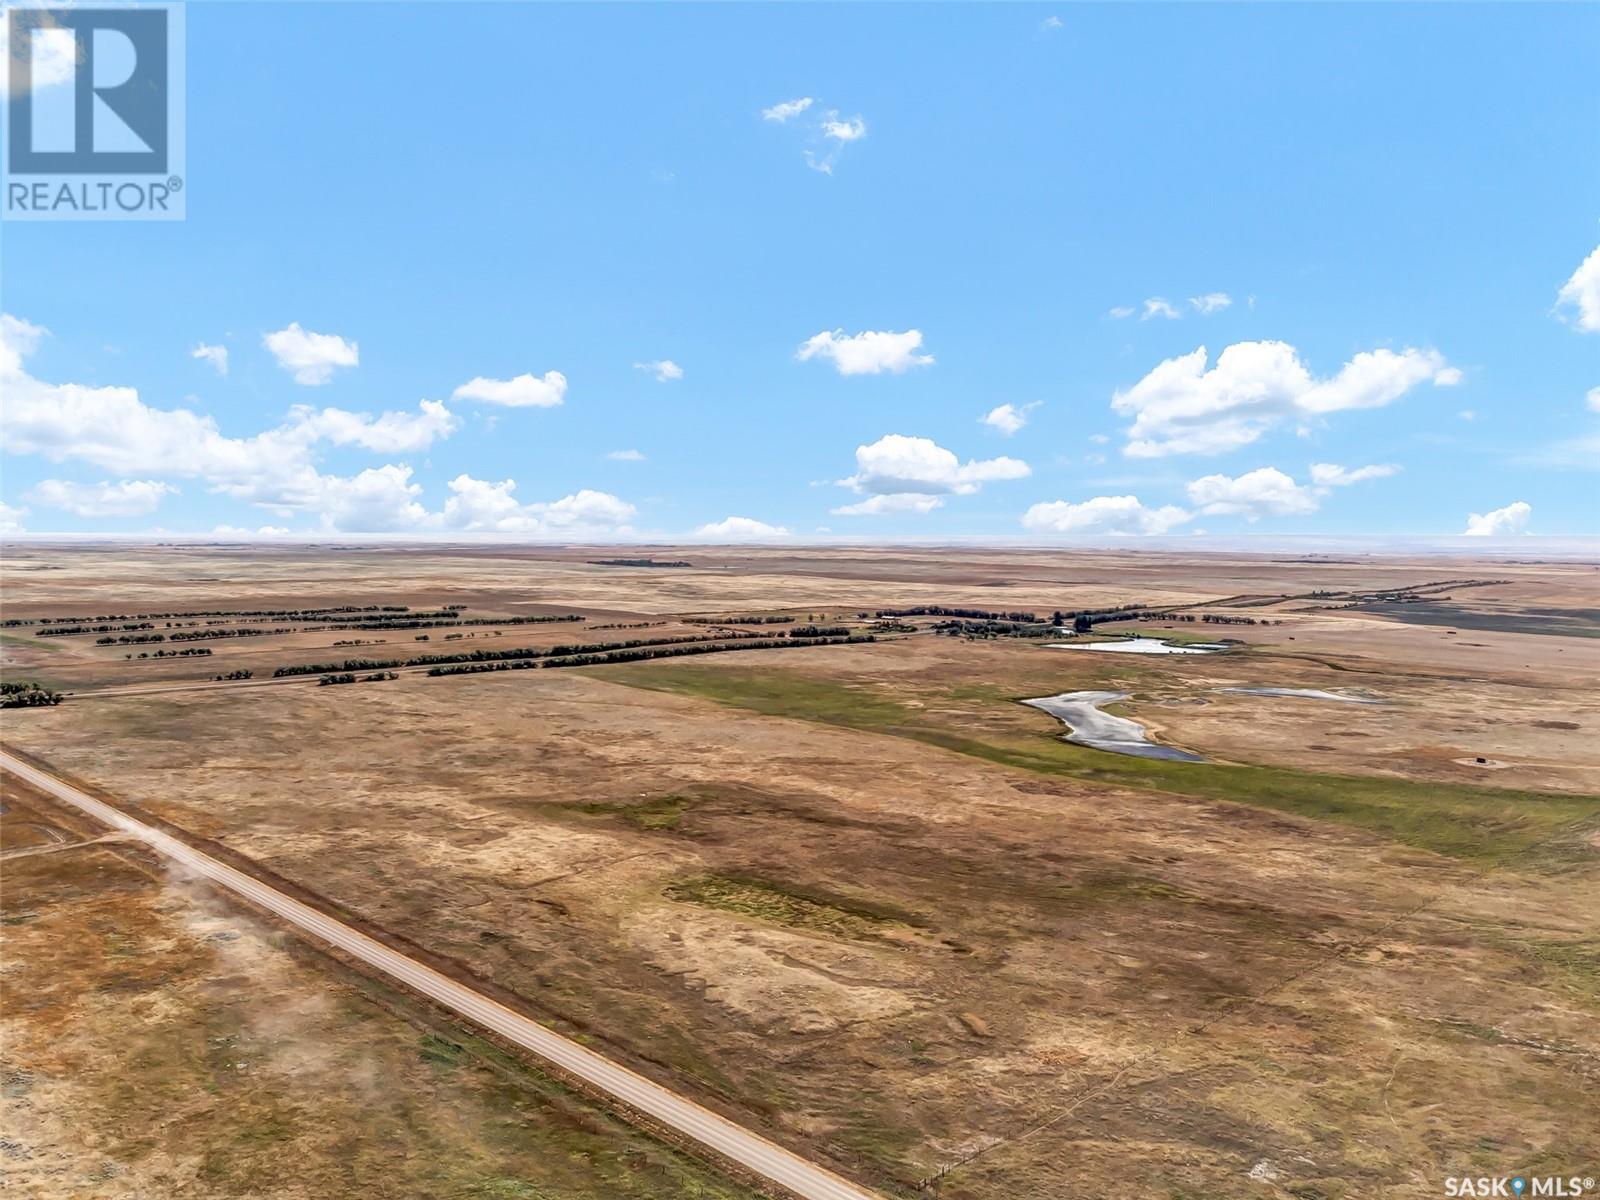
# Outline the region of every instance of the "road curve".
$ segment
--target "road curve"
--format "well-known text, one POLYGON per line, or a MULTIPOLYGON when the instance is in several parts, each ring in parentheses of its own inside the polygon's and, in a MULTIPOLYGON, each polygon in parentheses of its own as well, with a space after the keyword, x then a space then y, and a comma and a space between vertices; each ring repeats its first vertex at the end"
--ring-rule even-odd
POLYGON ((476 991, 163 832, 0 750, 0 766, 110 827, 131 835, 166 857, 271 912, 316 939, 337 948, 474 1023, 497 1034, 595 1088, 805 1200, 881 1200, 876 1194, 816 1165, 717 1114, 491 1000, 476 991))

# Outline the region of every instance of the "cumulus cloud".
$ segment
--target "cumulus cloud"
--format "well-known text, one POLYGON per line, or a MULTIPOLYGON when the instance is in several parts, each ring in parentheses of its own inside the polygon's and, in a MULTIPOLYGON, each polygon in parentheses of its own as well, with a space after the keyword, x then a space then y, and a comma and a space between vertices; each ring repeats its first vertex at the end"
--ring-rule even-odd
POLYGON ((1034 402, 1020 407, 1009 403, 1000 405, 992 409, 980 419, 980 423, 984 424, 1008 436, 1013 435, 1026 425, 1029 413, 1038 406, 1039 402, 1034 402))
POLYGON ((227 376, 229 368, 229 353, 226 346, 200 343, 191 352, 191 358, 203 361, 213 368, 220 376, 227 376))
POLYGON ((554 407, 562 404, 567 390, 567 379, 561 372, 552 370, 539 377, 529 372, 504 381, 479 376, 457 387, 452 394, 453 399, 474 401, 510 407, 554 407))
POLYGON ((1209 515, 1238 515, 1253 523, 1264 515, 1304 515, 1315 512, 1319 506, 1318 489, 1294 483, 1291 477, 1275 468, 1265 466, 1233 478, 1218 473, 1192 481, 1185 487, 1189 498, 1201 513, 1209 515))
POLYGON ((858 492, 881 495, 896 494, 942 495, 975 493, 986 482, 1024 478, 1031 472, 1026 462, 1007 457, 960 462, 954 453, 927 438, 892 434, 856 449, 857 474, 839 482, 858 492))
MULTIPOLYGON (((73 80, 77 64, 76 39, 72 30, 54 25, 54 18, 46 12, 34 37, 30 62, 30 91, 35 93, 73 80)), ((0 62, 7 64, 0 72, 5 78, 9 94, 19 97, 22 93, 21 72, 10 67, 9 20, 0 21, 0 62)), ((26 48, 17 53, 29 53, 26 48)))
POLYGON ((878 374, 886 371, 899 374, 913 367, 932 365, 933 355, 916 353, 924 341, 921 331, 912 329, 902 333, 886 331, 866 331, 848 336, 841 330, 819 332, 802 344, 795 356, 802 362, 818 358, 832 362, 840 375, 878 374))
POLYGON ((1515 535, 1523 533, 1532 511, 1531 505, 1522 501, 1516 501, 1510 504, 1483 514, 1470 513, 1462 536, 1477 537, 1491 537, 1515 535))
POLYGON ((321 474, 315 467, 315 450, 324 441, 381 450, 421 448, 453 429, 453 419, 442 405, 424 401, 417 414, 390 413, 378 417, 296 405, 282 425, 246 438, 223 435, 213 417, 181 408, 161 409, 144 404, 135 388, 47 383, 26 372, 22 360, 34 351, 45 330, 15 317, 0 317, 0 388, 8 399, 0 418, 8 451, 37 455, 55 462, 79 461, 126 478, 147 475, 203 479, 211 492, 285 513, 304 511, 328 515, 329 524, 374 511, 378 491, 394 503, 381 528, 401 527, 420 516, 421 507, 410 508, 409 468, 386 467, 383 474, 343 478, 321 474))
MULTIPOLYGON (((224 436, 213 418, 184 409, 160 409, 144 404, 134 388, 52 384, 31 377, 22 364, 47 331, 14 317, 0 315, 0 387, 8 400, 0 416, 8 451, 88 463, 124 476, 149 474, 203 479, 208 491, 252 504, 281 516, 308 514, 327 532, 406 532, 424 530, 481 530, 566 536, 625 532, 635 507, 613 495, 585 489, 551 502, 522 504, 513 497, 515 481, 488 483, 463 474, 449 484, 450 495, 441 511, 429 511, 408 464, 372 466, 350 476, 326 475, 316 468, 316 450, 324 444, 351 445, 382 453, 421 449, 455 429, 455 418, 438 402, 422 401, 416 413, 363 414, 295 405, 282 425, 245 438, 224 436)), ((159 481, 134 479, 117 484, 77 485, 51 481, 41 486, 40 501, 130 508, 177 489, 159 481)))
POLYGON ((306 406, 296 406, 290 410, 291 429, 311 439, 324 439, 336 445, 356 445, 376 453, 403 453, 425 449, 435 441, 448 437, 460 424, 441 402, 422 400, 417 413, 387 412, 378 417, 331 408, 316 411, 306 406))
POLYGON ((1315 379, 1292 346, 1282 342, 1240 342, 1226 347, 1209 370, 1207 348, 1162 362, 1131 388, 1115 393, 1111 406, 1116 413, 1133 418, 1124 453, 1133 457, 1221 453, 1253 442, 1287 418, 1307 419, 1338 411, 1378 407, 1392 403, 1414 387, 1448 370, 1443 357, 1433 350, 1378 350, 1356 354, 1333 378, 1315 379))
POLYGON ((1600 387, 1594 387, 1587 390, 1585 403, 1588 410, 1592 412, 1600 413, 1600 387))
POLYGON ((875 495, 859 502, 830 509, 831 515, 854 516, 871 516, 905 514, 923 515, 942 506, 943 500, 941 496, 909 493, 875 495))
POLYGON ((105 481, 89 484, 48 478, 35 486, 27 497, 31 502, 66 511, 81 517, 108 517, 145 515, 156 510, 166 495, 177 494, 178 488, 167 483, 150 480, 105 481))
POLYGON ((336 335, 317 333, 303 329, 298 322, 293 322, 286 328, 263 335, 263 343, 282 369, 290 372, 295 381, 305 386, 319 386, 328 383, 337 369, 357 366, 359 362, 359 344, 336 335))
POLYGON ((1099 496, 1077 503, 1058 501, 1033 504, 1020 519, 1024 528, 1037 533, 1092 535, 1161 535, 1192 519, 1191 514, 1178 506, 1147 507, 1135 495, 1099 496))
POLYGON ((1165 319, 1178 319, 1180 315, 1179 311, 1165 299, 1160 297, 1151 297, 1143 301, 1141 320, 1148 320, 1158 317, 1165 319))
POLYGON ((821 122, 820 129, 824 137, 847 143, 859 140, 866 136, 867 129, 864 120, 858 115, 840 120, 838 112, 832 112, 821 122))
POLYGON ((628 523, 637 512, 633 505, 613 495, 585 488, 554 502, 522 504, 513 496, 517 483, 510 479, 490 483, 462 473, 447 484, 451 494, 434 524, 453 530, 538 534, 581 535, 608 535, 628 532, 628 523))
POLYGON ((703 525, 694 532, 697 537, 734 541, 741 540, 760 540, 787 536, 789 532, 786 528, 769 524, 755 519, 739 516, 729 516, 721 521, 703 525))
POLYGON ((0 535, 17 534, 25 531, 23 522, 29 511, 26 507, 15 507, 0 501, 0 535))
POLYGON ((646 461, 646 456, 636 449, 621 449, 609 452, 606 456, 608 460, 629 462, 646 461))
POLYGON ((634 369, 650 372, 658 382, 667 382, 682 379, 684 374, 683 368, 670 359, 664 359, 648 362, 637 362, 633 364, 634 369))
POLYGON ((1600 332, 1600 247, 1596 247, 1573 273, 1558 293, 1556 311, 1561 318, 1574 328, 1584 332, 1600 332))
POLYGON ((780 123, 784 123, 808 110, 814 103, 814 99, 808 96, 781 102, 762 110, 763 119, 780 123))
POLYGON ((1190 298, 1188 302, 1191 307, 1201 315, 1208 316, 1226 309, 1232 305, 1232 299, 1226 292, 1214 292, 1190 298))
POLYGON ((1337 464, 1317 463, 1310 467, 1312 482, 1320 487, 1346 486, 1372 479, 1392 476, 1402 469, 1396 464, 1377 464, 1351 469, 1337 464))
POLYGON ((1464 372, 1459 368, 1451 366, 1439 370, 1433 377, 1434 386, 1449 387, 1457 386, 1462 383, 1465 377, 1464 372))

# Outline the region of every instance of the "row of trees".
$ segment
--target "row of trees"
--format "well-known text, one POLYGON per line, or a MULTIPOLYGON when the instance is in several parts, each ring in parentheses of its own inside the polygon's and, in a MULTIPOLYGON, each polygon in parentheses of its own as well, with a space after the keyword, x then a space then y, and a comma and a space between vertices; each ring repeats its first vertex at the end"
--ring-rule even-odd
POLYGON ((878 617, 935 616, 1036 623, 1041 619, 1035 613, 1026 611, 1005 612, 934 605, 922 605, 907 608, 889 609, 880 609, 874 614, 878 617))
POLYGON ((797 618, 791 615, 733 615, 729 616, 705 617, 683 617, 684 623, 706 625, 761 625, 793 623, 797 618))
POLYGON ((731 643, 700 643, 689 645, 642 647, 602 653, 588 653, 566 657, 508 662, 479 663, 432 667, 426 674, 431 677, 483 673, 496 671, 605 665, 683 656, 749 650, 777 649, 810 646, 868 643, 878 640, 874 635, 868 634, 803 640, 762 639, 731 643))

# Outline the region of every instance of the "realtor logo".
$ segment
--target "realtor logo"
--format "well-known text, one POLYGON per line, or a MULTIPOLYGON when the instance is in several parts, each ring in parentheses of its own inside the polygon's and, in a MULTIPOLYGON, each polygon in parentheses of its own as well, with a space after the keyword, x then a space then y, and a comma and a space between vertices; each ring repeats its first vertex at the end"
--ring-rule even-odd
POLYGON ((44 5, 7 7, 4 215, 7 219, 181 219, 183 215, 183 10, 178 4, 90 8, 44 5))

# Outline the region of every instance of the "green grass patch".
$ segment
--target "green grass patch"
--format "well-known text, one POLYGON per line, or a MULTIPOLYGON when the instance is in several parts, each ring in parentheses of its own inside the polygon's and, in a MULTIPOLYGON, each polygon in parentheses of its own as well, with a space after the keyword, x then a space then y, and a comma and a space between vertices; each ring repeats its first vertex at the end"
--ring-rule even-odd
MULTIPOLYGON (((1583 823, 1600 819, 1600 797, 1326 773, 1263 765, 1178 762, 1122 756, 1072 745, 1059 737, 1061 726, 1041 712, 1038 733, 1013 732, 997 719, 995 734, 982 737, 941 723, 947 718, 899 703, 874 690, 805 677, 792 672, 724 670, 699 664, 658 663, 605 669, 603 679, 638 687, 689 695, 763 713, 907 738, 1011 768, 1040 774, 1266 808, 1367 830, 1400 843, 1465 860, 1489 863, 1506 862, 1583 823)), ((1551 850, 1540 863, 1551 865, 1551 850)))
POLYGON ((460 1066, 466 1061, 468 1053, 465 1046, 432 1033, 426 1033, 419 1039, 418 1048, 419 1057, 428 1062, 438 1065, 452 1067, 460 1066))
POLYGON ((858 940, 877 936, 887 925, 912 923, 907 914, 900 914, 865 902, 751 877, 719 875, 704 875, 677 881, 667 887, 666 894, 671 899, 738 914, 833 937, 858 940))

